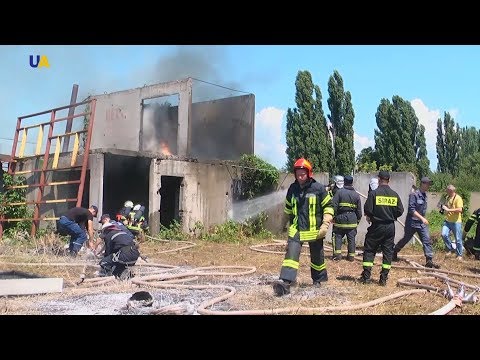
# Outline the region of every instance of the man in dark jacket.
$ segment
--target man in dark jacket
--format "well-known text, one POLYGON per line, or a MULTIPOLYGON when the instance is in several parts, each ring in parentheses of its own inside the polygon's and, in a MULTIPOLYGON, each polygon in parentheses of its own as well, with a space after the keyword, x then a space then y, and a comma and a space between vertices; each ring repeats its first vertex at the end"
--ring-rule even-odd
POLYGON ((367 231, 364 244, 363 263, 363 271, 359 280, 365 284, 371 282, 371 270, 374 264, 375 255, 379 247, 382 249, 382 268, 379 281, 380 285, 385 286, 386 285, 393 255, 395 232, 395 226, 394 222, 403 214, 404 208, 401 199, 397 193, 389 187, 390 173, 387 171, 380 171, 378 175, 379 181, 379 187, 369 193, 364 206, 364 212, 367 218, 371 223, 367 231))
POLYGON ((69 254, 73 257, 75 257, 82 246, 87 239, 87 234, 88 232, 89 248, 94 249, 93 224, 93 216, 97 217, 98 209, 94 204, 88 209, 80 207, 76 207, 69 209, 65 215, 61 216, 57 223, 57 230, 62 235, 70 235, 69 254))
POLYGON ((432 242, 429 233, 429 221, 425 218, 427 209, 427 192, 432 182, 428 177, 422 177, 420 188, 410 193, 409 198, 408 211, 405 224, 405 232, 403 237, 394 247, 393 261, 398 261, 398 252, 411 240, 415 233, 418 233, 423 246, 423 250, 426 258, 426 262, 425 266, 429 268, 437 268, 441 267, 433 262, 433 253, 432 242))
POLYGON ((103 214, 101 217, 100 222, 102 226, 106 223, 111 223, 116 225, 120 230, 124 232, 133 239, 135 238, 134 234, 122 223, 118 221, 112 220, 109 214, 103 214))
POLYGON ((344 177, 344 186, 337 191, 334 196, 332 201, 335 215, 334 217, 333 232, 336 235, 332 242, 334 247, 333 256, 333 260, 338 261, 342 259, 341 250, 343 237, 346 236, 348 245, 347 246, 348 250, 347 261, 354 261, 356 245, 355 243, 358 223, 360 222, 362 216, 362 212, 360 196, 355 190, 353 186, 353 177, 349 175, 344 177))
POLYGON ((100 274, 104 276, 109 276, 113 275, 117 278, 124 280, 130 278, 132 275, 127 266, 134 266, 140 255, 138 248, 133 239, 126 233, 122 231, 114 223, 107 222, 102 227, 102 233, 100 237, 104 239, 105 243, 105 253, 103 259, 99 262, 102 269, 100 274))
POLYGON ((290 286, 296 279, 299 266, 299 259, 303 243, 308 242, 310 250, 311 268, 311 277, 315 287, 328 280, 324 253, 323 242, 333 218, 333 209, 330 195, 324 186, 314 180, 311 162, 301 157, 295 162, 294 167, 295 182, 291 184, 287 192, 284 211, 290 218, 286 253, 282 265, 279 278, 273 285, 273 289, 276 296, 282 296, 290 293, 290 286))

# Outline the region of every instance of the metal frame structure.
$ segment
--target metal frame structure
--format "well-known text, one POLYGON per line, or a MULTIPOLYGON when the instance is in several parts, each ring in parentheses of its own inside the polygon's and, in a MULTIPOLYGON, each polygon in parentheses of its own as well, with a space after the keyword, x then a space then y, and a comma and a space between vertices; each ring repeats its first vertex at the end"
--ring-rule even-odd
MULTIPOLYGON (((8 174, 13 176, 27 174, 40 173, 40 179, 38 183, 33 184, 9 186, 5 190, 20 188, 36 188, 35 200, 5 204, 11 206, 34 205, 34 218, 6 218, 4 213, 0 214, 0 239, 3 235, 3 222, 32 220, 31 236, 35 236, 41 221, 56 221, 58 217, 49 217, 40 218, 40 204, 53 203, 76 202, 76 206, 81 206, 85 182, 95 111, 96 99, 92 99, 29 115, 23 116, 18 118, 8 170, 8 174), (79 184, 77 198, 44 200, 44 188, 48 186, 79 184), (81 168, 80 179, 68 181, 46 182, 46 172, 71 170, 81 168), (63 139, 67 145, 70 137, 74 137, 74 143, 71 155, 70 166, 58 167, 63 139), (31 156, 24 156, 27 140, 28 130, 38 127, 38 133, 35 154, 31 156), (18 163, 30 159, 42 159, 41 168, 36 168, 32 170, 16 171, 18 163), (85 116, 89 118, 87 129, 71 132, 72 119, 85 116), (42 115, 50 114, 50 121, 28 126, 22 126, 22 120, 42 115), (80 148, 80 134, 86 134, 82 163, 78 165, 77 160, 80 148), (63 121, 68 122, 64 134, 54 135, 54 125, 63 121), (75 107, 89 104, 89 111, 74 115, 75 107), (52 167, 48 168, 52 141, 55 140, 55 149, 53 155, 52 167), (42 155, 41 151, 45 127, 48 127, 45 150, 42 155), (58 111, 69 109, 68 116, 61 118, 55 118, 58 111), (20 133, 22 133, 19 150, 17 155, 17 147, 20 133)), ((68 145, 63 147, 63 154, 68 145)))

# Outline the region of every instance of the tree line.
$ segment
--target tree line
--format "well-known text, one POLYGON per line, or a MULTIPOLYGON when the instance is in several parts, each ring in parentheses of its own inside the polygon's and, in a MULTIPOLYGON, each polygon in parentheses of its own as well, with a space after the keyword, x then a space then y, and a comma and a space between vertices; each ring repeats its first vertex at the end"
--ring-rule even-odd
POLYGON ((355 117, 351 93, 345 90, 343 79, 336 69, 328 79, 328 97, 327 101, 329 113, 326 117, 322 105, 322 93, 320 87, 313 83, 310 71, 298 71, 295 82, 295 109, 288 108, 286 118, 286 150, 287 158, 286 169, 291 169, 296 159, 300 157, 309 158, 316 172, 327 172, 331 174, 352 174, 356 172, 371 172, 383 169, 394 171, 411 171, 419 179, 424 176, 434 177, 436 187, 442 187, 448 183, 461 183, 465 190, 476 191, 480 189, 480 137, 480 131, 473 127, 460 128, 448 111, 437 122, 437 131, 436 148, 438 163, 436 171, 432 173, 427 153, 425 134, 425 127, 420 123, 410 102, 397 95, 393 96, 391 100, 386 98, 381 99, 375 115, 376 127, 374 134, 375 146, 364 148, 355 158, 353 126, 355 117))

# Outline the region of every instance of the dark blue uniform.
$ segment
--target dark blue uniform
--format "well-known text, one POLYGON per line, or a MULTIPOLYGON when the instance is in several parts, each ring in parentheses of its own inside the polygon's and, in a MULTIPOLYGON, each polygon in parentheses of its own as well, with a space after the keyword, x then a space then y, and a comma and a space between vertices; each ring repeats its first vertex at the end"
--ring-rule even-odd
POLYGON ((371 270, 374 264, 375 254, 380 247, 382 251, 382 269, 380 275, 380 285, 386 285, 389 271, 391 267, 391 263, 394 250, 395 226, 394 221, 403 214, 404 209, 399 195, 386 184, 381 184, 377 189, 370 192, 364 206, 364 214, 369 217, 371 224, 367 230, 364 244, 363 263, 363 270, 360 281, 365 283, 370 282, 371 270))
POLYGON ((429 227, 423 223, 420 219, 412 214, 416 211, 424 217, 426 216, 427 206, 427 194, 418 189, 409 195, 408 213, 406 219, 404 237, 395 245, 394 252, 394 260, 396 260, 396 254, 411 240, 415 233, 418 233, 423 246, 423 249, 427 262, 433 258, 433 254, 432 243, 429 234, 429 227))

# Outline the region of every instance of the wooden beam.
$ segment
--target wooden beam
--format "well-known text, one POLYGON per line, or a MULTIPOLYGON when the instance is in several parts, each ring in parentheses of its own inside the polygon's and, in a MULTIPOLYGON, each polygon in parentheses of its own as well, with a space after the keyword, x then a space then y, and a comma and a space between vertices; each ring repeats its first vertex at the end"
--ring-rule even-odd
POLYGON ((63 292, 63 278, 33 278, 31 279, 27 278, 25 279, 12 279, 0 280, 0 296, 19 295, 26 295, 37 294, 54 293, 63 292))

